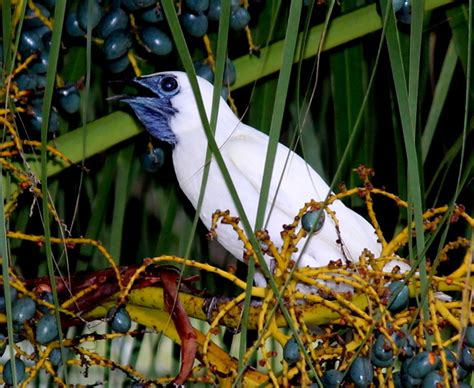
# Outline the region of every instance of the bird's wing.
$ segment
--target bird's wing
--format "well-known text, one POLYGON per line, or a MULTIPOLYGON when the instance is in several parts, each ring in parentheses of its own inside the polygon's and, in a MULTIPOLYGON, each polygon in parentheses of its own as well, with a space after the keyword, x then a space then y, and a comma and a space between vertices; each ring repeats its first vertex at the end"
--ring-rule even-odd
MULTIPOLYGON (((310 200, 323 201, 329 191, 329 187, 319 175, 299 156, 283 145, 279 143, 274 164, 268 201, 289 216, 293 218, 304 204, 310 200)), ((268 142, 268 136, 252 128, 241 125, 222 149, 222 154, 245 178, 258 193, 260 192, 268 142)))
MULTIPOLYGON (((329 191, 329 187, 323 179, 297 154, 289 150, 286 146, 279 144, 277 151, 270 187, 266 216, 273 205, 272 213, 276 211, 285 214, 288 223, 292 221, 304 204, 312 199, 318 201, 324 201, 329 191)), ((261 190, 261 183, 265 161, 268 142, 268 136, 248 126, 240 125, 222 149, 222 153, 227 163, 231 163, 234 168, 243 176, 238 179, 246 179, 259 195, 261 190)), ((336 201, 331 207, 340 223, 341 236, 338 236, 332 223, 328 221, 317 236, 318 241, 340 252, 341 248, 336 241, 341 237, 347 250, 348 255, 355 259, 365 247, 376 253, 380 250, 373 228, 367 221, 347 207, 340 201, 336 201)))

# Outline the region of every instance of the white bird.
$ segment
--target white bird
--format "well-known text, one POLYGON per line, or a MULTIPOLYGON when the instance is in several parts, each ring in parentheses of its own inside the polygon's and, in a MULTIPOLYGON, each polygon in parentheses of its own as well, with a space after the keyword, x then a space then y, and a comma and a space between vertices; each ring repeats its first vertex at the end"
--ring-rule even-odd
MULTIPOLYGON (((173 148, 172 155, 174 168, 180 187, 192 204, 196 208, 200 192, 208 141, 199 114, 195 98, 187 74, 182 72, 164 72, 136 78, 131 82, 146 92, 142 95, 121 97, 121 101, 128 103, 151 135, 160 140, 170 143, 173 148)), ((222 97, 220 103, 215 138, 249 221, 254 225, 256 217, 269 136, 243 123, 234 114, 222 97)), ((280 143, 277 150, 266 211, 266 227, 271 239, 278 248, 282 243, 280 233, 284 224, 290 224, 307 201, 324 201, 330 189, 323 179, 296 153, 280 143), (289 162, 284 165, 289 153, 289 162)), ((337 200, 328 207, 334 211, 339 222, 339 236, 332 218, 326 215, 322 229, 313 235, 302 254, 303 239, 298 246, 300 252, 295 254, 295 262, 299 257, 299 266, 319 267, 327 265, 331 261, 347 258, 356 262, 364 249, 368 249, 377 257, 382 251, 372 224, 337 200)), ((239 215, 217 164, 213 157, 199 219, 210 229, 212 215, 216 209, 229 210, 232 215, 239 215)), ((231 227, 223 227, 218 230, 218 242, 239 260, 243 260, 244 246, 231 227)), ((213 87, 207 80, 197 77, 208 119, 211 115, 213 87)), ((265 286, 265 280, 260 275, 256 280, 257 286, 265 286)), ((266 263, 271 266, 271 257, 265 256, 266 263)))

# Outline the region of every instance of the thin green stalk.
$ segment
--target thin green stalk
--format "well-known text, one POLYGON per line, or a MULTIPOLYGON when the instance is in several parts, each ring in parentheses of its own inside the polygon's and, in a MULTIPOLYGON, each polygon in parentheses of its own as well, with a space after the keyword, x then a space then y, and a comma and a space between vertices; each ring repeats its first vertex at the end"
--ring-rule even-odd
POLYGON ((423 133, 421 139, 422 162, 425 163, 441 113, 444 106, 456 65, 458 62, 458 57, 455 50, 455 44, 454 39, 451 39, 450 43, 446 52, 445 59, 443 63, 435 90, 433 99, 423 133))
MULTIPOLYGON (((284 53, 282 61, 281 72, 278 80, 275 100, 270 128, 269 139, 260 195, 255 227, 255 231, 262 228, 266 210, 271 213, 273 206, 268 210, 268 198, 273 168, 275 158, 280 135, 283 115, 285 108, 286 101, 290 76, 296 48, 300 18, 301 16, 302 2, 294 1, 291 5, 285 40, 284 53)), ((282 291, 276 294, 276 303, 269 316, 265 325, 263 332, 265 332, 277 307, 282 301, 282 291)), ((304 346, 299 336, 291 325, 289 325, 299 346, 306 359, 307 355, 304 350, 304 346)), ((240 367, 235 381, 234 386, 239 383, 245 369, 240 367)), ((306 360, 313 373, 317 376, 312 362, 307 358, 306 360)), ((251 350, 248 360, 250 360, 257 348, 254 346, 251 350)), ((241 359, 245 353, 241 343, 242 354, 238 353, 241 359)), ((282 290, 286 287, 289 281, 289 277, 282 290)), ((261 335, 255 343, 260 343, 261 335)), ((332 1, 330 10, 335 5, 332 1)), ((247 278, 247 285, 251 279, 247 278)), ((249 361, 244 366, 247 368, 249 361)), ((274 196, 278 195, 278 189, 274 196)), ((329 19, 331 12, 329 12, 328 19, 329 19)), ((268 214, 267 223, 270 216, 268 214)), ((273 277, 268 280, 273 281, 273 277)), ((328 25, 329 21, 324 25, 328 25)))
MULTIPOLYGON (((245 298, 243 306, 243 310, 241 326, 241 331, 239 340, 238 375, 234 381, 233 386, 235 386, 241 383, 241 377, 248 364, 252 362, 253 357, 253 353, 248 357, 246 362, 244 362, 245 353, 247 352, 248 338, 247 321, 248 323, 251 300, 251 290, 253 285, 255 274, 255 263, 253 257, 248 261, 247 275, 246 279, 247 285, 245 298)), ((268 109, 264 102, 270 103, 275 100, 276 92, 276 89, 274 94, 273 85, 268 88, 268 83, 265 87, 263 103, 261 101, 260 104, 261 108, 258 113, 260 120, 264 121, 269 118, 270 124, 273 117, 273 110, 268 109), (271 100, 267 99, 269 94, 271 95, 271 100)), ((281 8, 281 1, 274 1, 270 16, 267 21, 269 31, 267 37, 267 47, 275 31, 276 20, 281 8)), ((266 64, 268 59, 264 56, 260 67, 257 72, 258 73, 262 72, 264 64, 266 64)), ((252 93, 251 100, 255 100, 255 93, 256 85, 255 83, 252 93)))
MULTIPOLYGON (((423 28, 424 6, 425 0, 421 0, 412 3, 412 21, 410 31, 410 45, 409 58, 408 81, 408 107, 410 111, 411 122, 412 126, 411 131, 411 136, 416 152, 411 158, 409 155, 409 168, 413 169, 412 174, 416 176, 415 182, 418 186, 413 189, 418 193, 413 193, 414 210, 414 214, 416 225, 416 245, 419 256, 420 264, 420 280, 421 288, 420 295, 422 296, 421 305, 425 320, 429 319, 429 309, 427 297, 429 284, 429 280, 427 276, 425 251, 426 245, 423 230, 423 223, 422 214, 424 207, 424 196, 420 190, 424 190, 424 181, 420 166, 422 163, 418 156, 419 140, 417 137, 417 122, 419 102, 418 100, 421 51, 423 28)), ((427 333, 427 349, 431 351, 432 336, 427 333)))
MULTIPOLYGON (((412 122, 415 127, 417 122, 419 101, 418 99, 419 91, 419 84, 420 68, 423 27, 424 6, 425 0, 419 0, 411 3, 412 12, 412 21, 410 31, 409 73, 408 78, 408 103, 412 122)), ((413 140, 415 140, 416 131, 413 131, 413 140)))
POLYGON ((287 27, 285 42, 282 55, 281 70, 279 75, 270 128, 269 137, 263 176, 260 190, 260 194, 255 225, 255 230, 261 229, 264 224, 264 219, 268 204, 269 193, 272 175, 277 149, 279 143, 282 124, 288 92, 291 72, 295 54, 302 6, 302 1, 294 0, 291 4, 287 27))
MULTIPOLYGON (((420 176, 419 163, 416 146, 416 124, 412 115, 412 109, 410 106, 409 90, 407 90, 407 84, 402 54, 395 16, 392 9, 387 0, 383 0, 382 5, 382 9, 385 16, 388 13, 386 32, 386 38, 398 105, 402 127, 408 166, 408 201, 411 205, 408 209, 409 216, 408 222, 411 223, 411 213, 414 217, 416 236, 416 244, 418 255, 421 255, 425 247, 422 213, 423 205, 423 198, 421 193, 422 181, 422 177, 420 176)), ((417 265, 419 265, 420 279, 422 286, 421 294, 426 293, 428 285, 427 282, 426 263, 424 257, 419 256, 417 265)), ((423 307, 424 319, 429 320, 429 311, 427 303, 423 307)), ((423 16, 416 12, 412 23, 420 23, 423 16)), ((417 39, 414 39, 415 44, 417 45, 417 39)), ((415 72, 415 70, 411 70, 410 73, 415 72)), ((412 255, 412 262, 414 263, 412 255)))
MULTIPOLYGON (((228 34, 230 22, 231 6, 230 0, 222 2, 217 40, 216 61, 216 65, 214 77, 214 87, 213 98, 210 121, 210 127, 213 134, 215 133, 219 108, 220 96, 220 90, 222 89, 224 72, 227 54, 228 34)), ((205 163, 199 196, 196 208, 196 213, 193 222, 190 235, 184 257, 189 257, 195 232, 197 227, 206 189, 209 172, 212 153, 208 146, 206 153, 205 163)))
MULTIPOLYGON (((3 291, 5 300, 5 304, 7 321, 7 335, 10 340, 14 338, 14 333, 12 317, 12 302, 10 284, 9 271, 11 263, 10 250, 7 237, 8 223, 5 217, 4 207, 5 199, 8 193, 7 178, 3 179, 3 165, 0 164, 0 190, 0 256, 2 259, 3 291)), ((13 385, 17 387, 17 378, 15 361, 11 363, 13 381, 13 385)), ((13 346, 9 346, 10 359, 14 361, 15 355, 15 350, 13 346)))
POLYGON ((123 236, 123 229, 127 202, 130 185, 131 175, 130 173, 132 164, 131 162, 134 152, 134 147, 132 143, 118 153, 115 186, 115 190, 113 204, 113 209, 112 228, 110 244, 110 253, 119 265, 121 261, 121 252, 123 236))
MULTIPOLYGON (((41 129, 41 172, 42 212, 42 216, 44 231, 44 241, 46 254, 48 273, 50 280, 55 308, 55 315, 58 328, 62 327, 59 312, 59 304, 55 274, 53 253, 52 252, 50 222, 50 211, 48 207, 49 199, 47 161, 48 156, 47 149, 47 140, 52 98, 55 82, 56 72, 61 42, 62 28, 65 14, 66 4, 66 0, 58 0, 55 6, 54 19, 55 23, 52 33, 51 44, 49 58, 49 64, 46 79, 46 86, 44 94, 42 114, 43 116, 43 121, 41 129)), ((61 345, 61 351, 63 364, 67 366, 67 360, 66 353, 61 345)), ((59 340, 63 342, 63 335, 61 330, 58 330, 59 340)), ((67 368, 64 368, 65 379, 67 383, 67 368)))
MULTIPOLYGON (((270 312, 267 320, 264 326, 264 329, 255 342, 253 347, 250 350, 248 359, 250 360, 257 349, 256 344, 260 343, 263 335, 267 330, 272 318, 276 312, 278 306, 281 301, 281 296, 291 280, 291 273, 282 288, 280 295, 277 296, 277 302, 270 312)), ((329 25, 335 2, 331 1, 326 17, 324 33, 321 36, 321 41, 317 44, 320 49, 324 43, 324 39, 326 35, 326 29, 329 25)), ((315 93, 318 79, 319 61, 319 54, 315 64, 315 69, 312 71, 316 73, 316 81, 311 94, 310 101, 313 100, 315 93)), ((307 356, 304 346, 299 336, 293 330, 294 337, 299 347, 306 358, 307 356)), ((300 136, 300 131, 296 132, 292 142, 292 149, 295 149, 298 143, 300 136)), ((317 381, 320 382, 314 369, 313 363, 307 358, 306 360, 311 370, 316 377, 317 381)), ((289 159, 292 151, 289 151, 286 158, 285 165, 285 170, 289 159)), ((275 196, 277 195, 283 178, 283 174, 278 184, 275 196)), ((297 265, 292 268, 291 272, 295 272, 297 265)), ((268 212, 271 212, 274 204, 272 204, 268 212)), ((278 83, 277 86, 277 90, 275 94, 278 95, 278 83)), ((241 376, 243 372, 240 372, 237 378, 241 376)), ((311 104, 309 101, 308 106, 308 111, 311 104)), ((308 240, 302 250, 303 253, 308 240)), ((303 47, 305 46, 305 42, 303 42, 303 47)), ((296 85, 300 85, 298 81, 296 85)), ((300 75, 298 74, 298 80, 300 75)), ((313 74, 310 78, 312 79, 313 74)))
MULTIPOLYGON (((469 6, 467 10, 467 38, 466 63, 466 77, 465 100, 463 122, 462 134, 460 138, 460 147, 459 166, 453 198, 450 203, 449 210, 446 216, 449 220, 454 211, 457 199, 461 191, 463 184, 461 183, 467 181, 463 176, 467 176, 466 174, 469 170, 471 166, 467 166, 466 171, 463 171, 465 157, 467 134, 470 119, 472 121, 471 88, 472 65, 473 33, 473 0, 469 0, 469 6)), ((446 222, 444 233, 437 250, 438 254, 434 262, 437 263, 440 259, 439 255, 442 250, 448 232, 450 227, 450 223, 446 222)), ((429 276, 433 276, 432 272, 429 276)))
MULTIPOLYGON (((8 229, 8 223, 5 217, 4 208, 4 203, 8 190, 9 180, 3 177, 3 167, 0 165, 0 257, 2 258, 3 290, 5 298, 5 302, 7 321, 7 335, 10 340, 14 338, 14 333, 12 317, 12 304, 10 284, 10 280, 8 275, 11 262, 10 250, 6 234, 8 229)), ((2 15, 2 32, 3 42, 11 42, 13 31, 11 21, 11 2, 8 0, 3 4, 2 15)), ((10 50, 10 44, 3 44, 4 55, 3 62, 3 68, 9 70, 7 74, 11 74, 15 62, 10 50)), ((11 363, 13 382, 13 386, 16 387, 18 383, 16 368, 16 362, 11 363)), ((26 1, 22 6, 20 23, 18 27, 20 32, 23 23, 26 6, 26 1)), ((13 346, 9 346, 9 353, 11 361, 15 359, 15 351, 13 346)), ((8 94, 5 99, 5 108, 10 105, 8 94)), ((19 37, 18 32, 15 44, 15 53, 18 47, 19 37)), ((2 139, 6 136, 7 132, 4 125, 2 139)), ((4 77, 2 73, 1 79, 3 84, 4 77)))
POLYGON ((463 122, 462 141, 458 177, 457 177, 455 194, 453 199, 453 203, 459 195, 461 186, 462 169, 465 157, 465 151, 468 127, 469 127, 469 121, 473 117, 469 115, 472 114, 472 89, 471 91, 472 83, 472 73, 473 37, 473 0, 469 0, 468 14, 467 21, 468 25, 467 46, 467 62, 466 79, 465 102, 463 122))

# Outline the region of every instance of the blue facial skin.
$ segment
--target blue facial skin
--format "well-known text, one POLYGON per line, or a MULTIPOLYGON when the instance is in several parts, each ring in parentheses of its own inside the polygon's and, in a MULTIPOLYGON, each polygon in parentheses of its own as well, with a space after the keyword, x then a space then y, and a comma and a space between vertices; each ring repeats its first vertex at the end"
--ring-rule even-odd
POLYGON ((134 111, 137 117, 143 124, 147 130, 151 135, 159 140, 166 142, 174 146, 177 144, 177 139, 170 126, 170 120, 178 111, 171 105, 171 97, 175 95, 179 92, 179 87, 175 78, 170 75, 160 75, 140 78, 140 77, 135 78, 132 83, 137 85, 142 88, 146 89, 148 96, 128 96, 120 101, 129 104, 134 111))

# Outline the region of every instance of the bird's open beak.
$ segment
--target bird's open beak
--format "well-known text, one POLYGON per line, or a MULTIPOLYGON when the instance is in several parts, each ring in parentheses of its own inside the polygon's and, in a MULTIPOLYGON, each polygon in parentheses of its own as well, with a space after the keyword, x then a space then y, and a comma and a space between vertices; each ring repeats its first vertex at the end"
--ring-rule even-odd
POLYGON ((109 84, 116 85, 121 85, 125 89, 136 92, 134 94, 130 94, 126 93, 113 96, 107 98, 106 101, 118 101, 129 100, 133 99, 138 96, 143 97, 150 97, 159 98, 160 96, 152 91, 152 90, 144 85, 143 84, 138 77, 132 79, 118 80, 110 81, 109 84), (128 88, 132 85, 133 89, 128 88))

